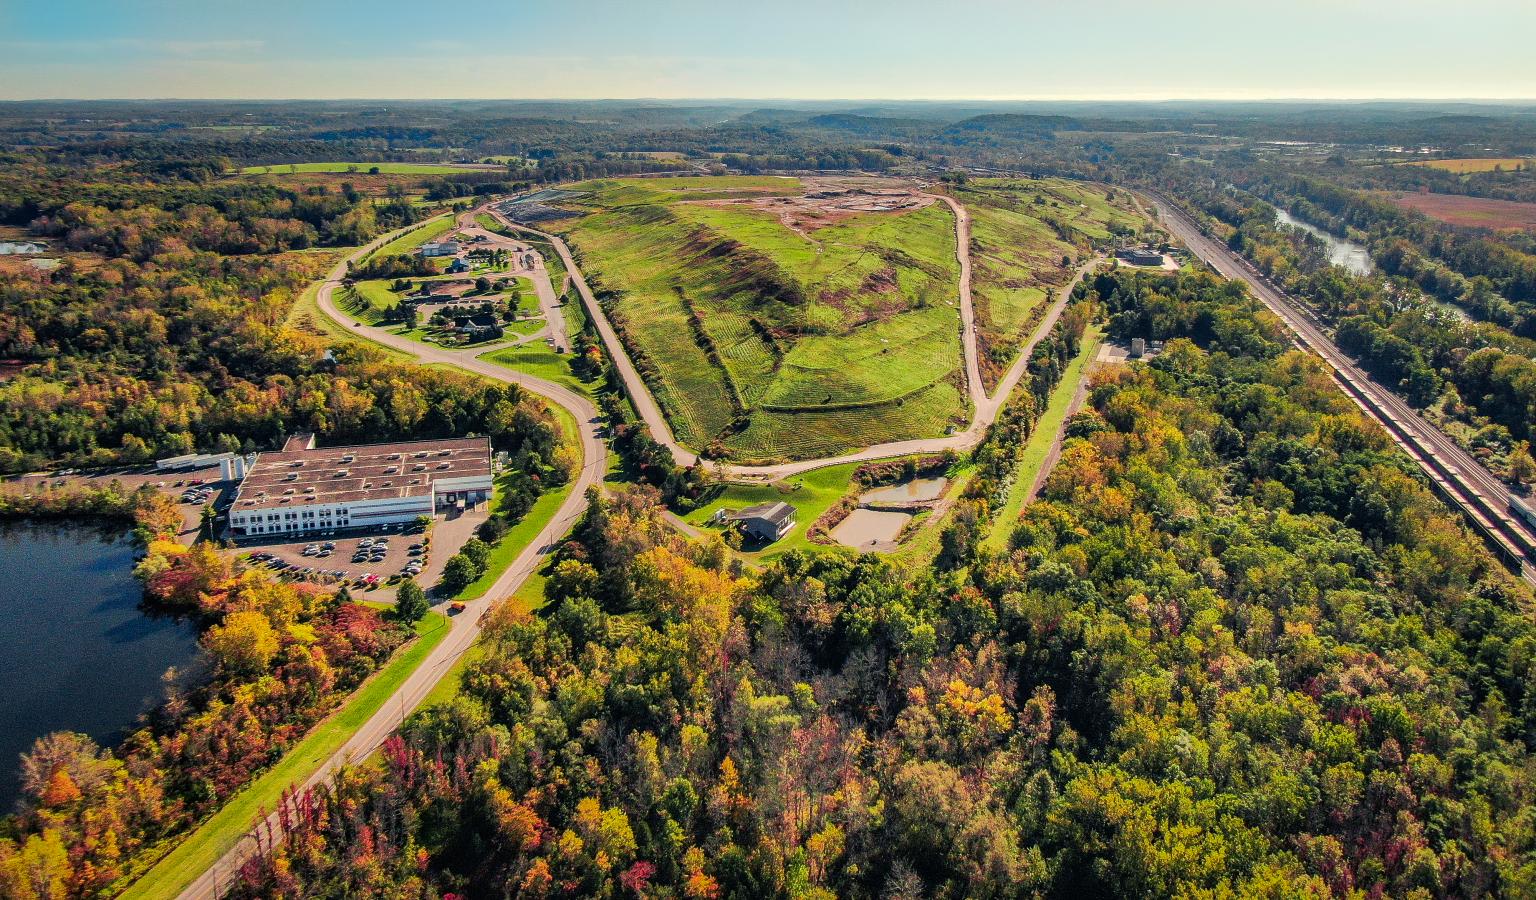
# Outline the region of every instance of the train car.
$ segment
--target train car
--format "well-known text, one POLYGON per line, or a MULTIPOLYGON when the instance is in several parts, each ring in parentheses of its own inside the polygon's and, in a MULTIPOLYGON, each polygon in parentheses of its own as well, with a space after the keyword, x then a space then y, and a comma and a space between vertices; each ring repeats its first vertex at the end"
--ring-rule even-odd
POLYGON ((1509 498, 1509 505, 1510 511, 1523 520, 1529 527, 1536 528, 1536 510, 1526 501, 1515 495, 1511 494, 1509 498))

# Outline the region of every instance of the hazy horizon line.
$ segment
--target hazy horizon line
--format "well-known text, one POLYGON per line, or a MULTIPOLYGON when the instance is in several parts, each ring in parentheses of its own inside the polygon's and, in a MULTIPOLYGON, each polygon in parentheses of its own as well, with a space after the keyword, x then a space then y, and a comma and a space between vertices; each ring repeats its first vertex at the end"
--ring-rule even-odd
POLYGON ((1257 95, 1249 97, 1200 95, 1138 97, 1093 95, 1064 96, 977 97, 971 96, 902 98, 891 97, 699 96, 554 96, 532 97, 412 96, 249 97, 221 96, 196 97, 192 96, 10 97, 0 99, 0 103, 176 102, 272 103, 277 102, 518 102, 530 103, 569 102, 574 103, 631 102, 702 103, 910 103, 1119 103, 1142 104, 1179 103, 1421 103, 1536 104, 1536 96, 1404 96, 1257 95))

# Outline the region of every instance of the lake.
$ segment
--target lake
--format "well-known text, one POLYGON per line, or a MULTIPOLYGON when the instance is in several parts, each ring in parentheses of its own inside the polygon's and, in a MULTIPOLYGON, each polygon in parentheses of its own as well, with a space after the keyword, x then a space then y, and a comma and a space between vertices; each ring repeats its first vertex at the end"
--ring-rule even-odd
POLYGON ((1367 248, 1359 244, 1335 236, 1328 232, 1295 218, 1285 210, 1276 208, 1277 222, 1300 229, 1318 237, 1326 244, 1330 263, 1346 269, 1356 275, 1369 275, 1374 268, 1367 248))
POLYGON ((7 586, 0 594, 0 611, 6 624, 0 633, 0 712, 0 813, 9 811, 19 793, 19 757, 40 735, 59 730, 80 731, 107 747, 121 739, 138 715, 164 700, 161 675, 171 666, 186 667, 197 655, 196 633, 190 622, 173 617, 148 615, 140 606, 143 591, 131 572, 138 547, 124 526, 102 524, 0 521, 0 568, 7 586))

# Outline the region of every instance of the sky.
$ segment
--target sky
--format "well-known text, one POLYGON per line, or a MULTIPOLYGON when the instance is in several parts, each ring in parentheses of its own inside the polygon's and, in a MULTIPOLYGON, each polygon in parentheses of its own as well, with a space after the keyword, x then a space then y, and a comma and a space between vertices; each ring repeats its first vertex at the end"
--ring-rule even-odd
POLYGON ((1536 98, 1536 0, 1026 0, 601 0, 432 2, 392 0, 0 0, 0 99, 109 98, 710 98, 1010 100, 1033 99, 1536 98))

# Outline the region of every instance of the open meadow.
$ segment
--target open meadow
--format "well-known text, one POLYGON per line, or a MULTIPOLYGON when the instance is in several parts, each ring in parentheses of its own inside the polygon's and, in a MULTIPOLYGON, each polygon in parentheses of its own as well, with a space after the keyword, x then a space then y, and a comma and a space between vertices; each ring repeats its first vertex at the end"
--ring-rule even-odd
POLYGON ((1501 171, 1513 171, 1533 164, 1533 160, 1521 157, 1500 157, 1496 158, 1475 158, 1422 160, 1400 163, 1405 166, 1438 169, 1460 175, 1501 171))
POLYGON ((954 217, 947 207, 896 181, 852 178, 707 177, 659 180, 606 180, 577 186, 590 193, 569 205, 582 215, 555 223, 573 248, 683 442, 702 450, 712 447, 744 461, 818 456, 887 441, 940 435, 966 411, 957 376, 961 363, 954 217))
POLYGON ((1514 229, 1536 227, 1536 203, 1519 202, 1468 196, 1432 193, 1404 193, 1393 200, 1400 207, 1414 210, 1448 224, 1466 227, 1498 229, 1514 229))

